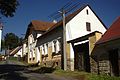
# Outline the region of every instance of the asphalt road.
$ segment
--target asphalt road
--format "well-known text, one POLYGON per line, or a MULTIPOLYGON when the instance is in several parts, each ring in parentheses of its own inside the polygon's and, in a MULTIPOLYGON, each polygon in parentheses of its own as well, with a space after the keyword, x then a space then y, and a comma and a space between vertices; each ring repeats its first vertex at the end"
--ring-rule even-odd
POLYGON ((75 80, 71 78, 69 78, 61 77, 53 74, 47 73, 42 74, 38 73, 36 73, 29 71, 27 67, 22 64, 19 64, 15 62, 9 61, 5 61, 4 63, 0 64, 0 80, 75 80))

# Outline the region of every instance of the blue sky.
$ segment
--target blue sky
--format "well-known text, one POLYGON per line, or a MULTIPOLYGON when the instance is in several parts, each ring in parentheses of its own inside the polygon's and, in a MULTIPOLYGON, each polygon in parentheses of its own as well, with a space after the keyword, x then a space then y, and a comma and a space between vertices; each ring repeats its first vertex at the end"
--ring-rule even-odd
MULTIPOLYGON (((4 24, 3 32, 3 36, 7 33, 11 32, 16 34, 18 36, 22 37, 24 36, 20 34, 25 34, 26 32, 27 27, 31 20, 35 20, 50 21, 50 18, 48 16, 56 11, 66 4, 66 3, 70 1, 71 0, 19 0, 20 6, 19 4, 17 11, 16 9, 16 13, 14 17, 10 18, 3 18, 4 24)), ((95 12, 100 18, 107 27, 109 27, 115 19, 119 16, 120 16, 120 5, 119 7, 120 0, 73 0, 73 2, 75 1, 79 1, 82 3, 80 4, 87 3, 92 7, 92 8, 95 12)))

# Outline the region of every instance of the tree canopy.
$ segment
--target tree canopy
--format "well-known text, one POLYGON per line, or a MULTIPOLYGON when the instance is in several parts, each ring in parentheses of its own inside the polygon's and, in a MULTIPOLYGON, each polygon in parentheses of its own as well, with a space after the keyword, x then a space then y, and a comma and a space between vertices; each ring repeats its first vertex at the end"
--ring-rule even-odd
POLYGON ((4 38, 5 43, 5 47, 8 48, 9 46, 9 49, 12 49, 16 47, 21 44, 22 40, 22 39, 17 36, 13 33, 7 33, 4 38))
POLYGON ((18 5, 19 5, 19 2, 16 0, 0 0, 0 13, 6 17, 13 17, 14 15, 18 5))

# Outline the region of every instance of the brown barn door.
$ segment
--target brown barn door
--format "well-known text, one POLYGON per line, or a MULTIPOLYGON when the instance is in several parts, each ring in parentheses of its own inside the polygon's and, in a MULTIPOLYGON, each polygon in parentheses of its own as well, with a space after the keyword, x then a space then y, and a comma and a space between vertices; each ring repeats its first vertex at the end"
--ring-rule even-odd
POLYGON ((86 43, 80 44, 75 46, 74 48, 75 54, 75 69, 77 69, 81 71, 91 72, 90 71, 90 64, 89 51, 89 46, 88 42, 86 43))

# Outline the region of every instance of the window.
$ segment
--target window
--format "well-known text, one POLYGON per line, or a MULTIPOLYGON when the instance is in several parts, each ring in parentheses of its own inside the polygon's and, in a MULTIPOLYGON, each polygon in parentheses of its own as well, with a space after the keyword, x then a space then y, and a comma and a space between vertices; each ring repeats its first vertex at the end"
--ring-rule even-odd
POLYGON ((28 59, 31 61, 31 58, 28 59))
POLYGON ((54 43, 54 50, 56 53, 56 41, 52 42, 54 43))
POLYGON ((86 10, 87 16, 89 14, 88 9, 86 10))
POLYGON ((33 57, 33 62, 35 59, 35 57, 33 57))
POLYGON ((56 53, 59 53, 60 49, 60 43, 58 39, 56 42, 56 53))
POLYGON ((44 44, 44 50, 46 56, 48 53, 48 44, 44 44))
POLYGON ((52 41, 52 52, 55 53, 56 49, 56 43, 55 45, 56 41, 52 41))
POLYGON ((91 31, 91 24, 88 22, 86 22, 86 29, 87 31, 91 31))

